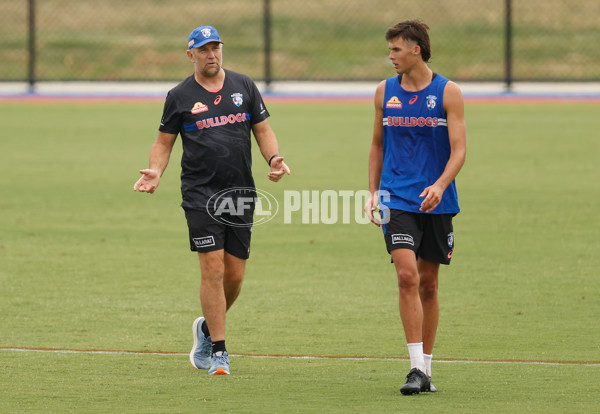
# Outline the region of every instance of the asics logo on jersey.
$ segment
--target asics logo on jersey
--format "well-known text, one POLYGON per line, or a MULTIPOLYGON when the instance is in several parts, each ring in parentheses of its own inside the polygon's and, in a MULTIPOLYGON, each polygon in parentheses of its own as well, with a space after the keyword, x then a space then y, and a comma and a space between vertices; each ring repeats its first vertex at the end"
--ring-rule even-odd
POLYGON ((418 95, 414 95, 410 100, 409 103, 410 105, 414 104, 417 100, 418 99, 418 95))

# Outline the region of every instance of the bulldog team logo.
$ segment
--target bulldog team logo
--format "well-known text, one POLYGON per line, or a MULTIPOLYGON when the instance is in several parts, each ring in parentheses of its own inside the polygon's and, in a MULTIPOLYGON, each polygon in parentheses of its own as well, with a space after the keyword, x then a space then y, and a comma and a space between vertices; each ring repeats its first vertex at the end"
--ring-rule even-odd
POLYGON ((387 108, 393 108, 400 109, 402 108, 402 104, 400 100, 395 96, 394 96, 387 102, 386 107, 387 108))
POLYGON ((236 106, 239 107, 243 104, 243 95, 240 93, 235 93, 231 95, 233 101, 236 106))
POLYGON ((436 107, 436 103, 437 97, 433 95, 429 95, 426 98, 427 109, 432 110, 436 107))
POLYGON ((448 244, 448 246, 451 248, 453 248, 454 244, 454 236, 453 232, 452 232, 448 234, 448 240, 447 238, 448 244))
POLYGON ((202 35, 206 38, 209 38, 211 35, 211 30, 207 28, 205 28, 201 30, 202 35))
POLYGON ((191 110, 191 111, 192 114, 196 114, 202 112, 208 111, 208 107, 201 102, 196 102, 194 106, 191 110))
POLYGON ((448 259, 451 259, 453 255, 454 240, 454 236, 453 232, 452 232, 448 234, 447 242, 450 249, 447 256, 448 259))

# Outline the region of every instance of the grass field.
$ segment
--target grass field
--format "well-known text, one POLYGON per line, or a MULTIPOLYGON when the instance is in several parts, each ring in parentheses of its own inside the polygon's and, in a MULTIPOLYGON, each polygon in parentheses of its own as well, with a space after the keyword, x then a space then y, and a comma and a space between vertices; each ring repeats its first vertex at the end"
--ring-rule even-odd
MULTIPOLYGON (((191 344, 191 324, 199 314, 199 268, 196 256, 188 251, 187 230, 179 202, 179 143, 157 193, 151 196, 132 192, 138 169, 145 167, 162 109, 162 103, 0 103, 3 131, 0 149, 0 413, 61 412, 183 413, 192 412, 286 413, 290 412, 587 413, 599 411, 600 375, 599 284, 600 154, 598 103, 467 103, 468 160, 457 181, 462 211, 455 221, 456 251, 452 265, 441 270, 441 315, 433 371, 438 394, 402 397, 398 391, 409 368, 398 310, 396 278, 379 232, 373 225, 284 223, 282 214, 255 229, 243 293, 228 315, 228 347, 232 355, 232 376, 216 379, 192 368, 187 357, 191 344), (40 352, 33 348, 87 352, 40 352), (133 351, 94 353, 90 350, 133 351)), ((291 103, 268 101, 272 123, 293 174, 277 184, 267 181, 265 162, 255 157, 256 186, 283 200, 284 190, 361 190, 367 187, 367 154, 373 121, 371 103, 291 103)))
MULTIPOLYGON (((164 1, 160 0, 103 0, 100 5, 96 0, 45 0, 36 2, 36 78, 41 81, 103 80, 107 81, 178 80, 190 74, 191 67, 185 53, 189 32, 199 25, 210 24, 218 29, 225 43, 224 59, 230 69, 244 72, 256 79, 264 79, 264 1, 230 0, 204 1, 200 7, 195 0, 164 1)), ((501 81, 505 79, 505 2, 496 0, 369 0, 303 0, 300 8, 297 0, 271 0, 271 75, 274 80, 377 80, 387 77, 392 68, 387 58, 388 50, 384 35, 386 29, 404 19, 421 18, 431 26, 432 68, 452 79, 474 81, 501 81)), ((517 80, 596 80, 600 78, 600 57, 598 19, 600 3, 587 0, 532 0, 512 2, 513 54, 512 76, 517 80)), ((6 23, 0 26, 0 80, 28 80, 28 1, 2 1, 0 11, 6 23)))

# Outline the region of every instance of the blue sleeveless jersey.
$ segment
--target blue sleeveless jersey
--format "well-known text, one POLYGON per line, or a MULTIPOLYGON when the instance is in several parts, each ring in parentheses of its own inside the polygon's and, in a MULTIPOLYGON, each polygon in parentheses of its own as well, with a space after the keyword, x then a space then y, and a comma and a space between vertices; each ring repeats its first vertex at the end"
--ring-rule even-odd
MULTIPOLYGON (((418 198, 423 190, 434 183, 442 174, 450 156, 450 147, 446 116, 443 106, 444 89, 449 79, 437 74, 430 85, 418 92, 409 92, 402 89, 398 75, 386 80, 385 93, 383 105, 383 167, 380 188, 380 206, 390 208, 419 213, 419 208, 424 198, 418 198)), ((460 212, 455 184, 454 180, 444 192, 441 202, 430 214, 454 214, 460 212)))

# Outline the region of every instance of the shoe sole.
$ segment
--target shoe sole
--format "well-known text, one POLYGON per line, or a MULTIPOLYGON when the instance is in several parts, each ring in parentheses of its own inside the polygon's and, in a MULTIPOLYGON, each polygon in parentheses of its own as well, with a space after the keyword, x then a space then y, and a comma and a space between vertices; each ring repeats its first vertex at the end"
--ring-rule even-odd
POLYGON ((431 384, 429 387, 422 389, 418 390, 414 389, 401 390, 402 395, 408 395, 419 394, 420 392, 429 393, 434 393, 438 391, 435 387, 431 387, 431 384))
POLYGON ((222 368, 216 368, 218 369, 214 372, 209 375, 230 375, 230 373, 226 371, 222 368))
POLYGON ((203 317, 199 317, 194 321, 193 326, 193 347, 189 355, 190 361, 193 367, 198 370, 203 370, 208 368, 200 368, 196 366, 194 359, 194 354, 197 348, 198 344, 198 325, 202 323, 203 322, 205 318, 203 317))

